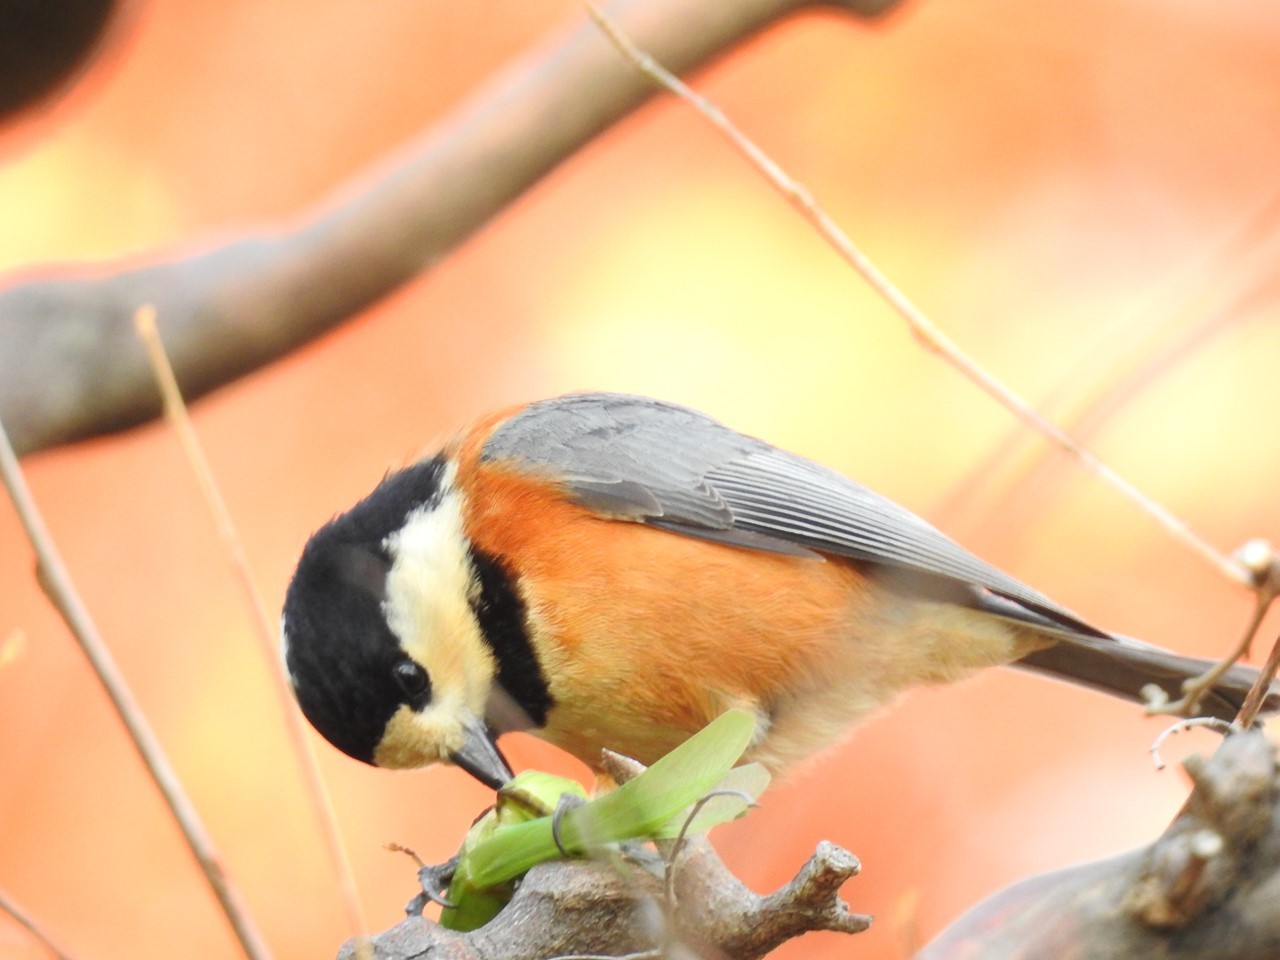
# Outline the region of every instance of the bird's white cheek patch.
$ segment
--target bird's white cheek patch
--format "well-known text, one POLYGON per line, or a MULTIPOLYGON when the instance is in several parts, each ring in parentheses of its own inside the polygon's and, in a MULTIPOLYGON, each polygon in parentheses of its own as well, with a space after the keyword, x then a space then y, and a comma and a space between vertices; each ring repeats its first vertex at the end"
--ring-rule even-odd
POLYGON ((462 518, 462 495, 452 487, 452 469, 444 478, 445 492, 436 505, 421 507, 409 515, 404 526, 385 542, 394 560, 387 578, 384 608, 388 624, 406 653, 427 669, 434 699, 454 699, 476 715, 482 714, 496 668, 470 604, 470 594, 474 589, 472 568, 462 518))
POLYGON ((408 705, 402 705, 388 723, 381 741, 375 751, 374 760, 377 766, 394 769, 415 768, 447 760, 450 754, 460 749, 464 745, 465 735, 456 710, 451 709, 452 705, 431 706, 421 713, 414 712, 408 705))

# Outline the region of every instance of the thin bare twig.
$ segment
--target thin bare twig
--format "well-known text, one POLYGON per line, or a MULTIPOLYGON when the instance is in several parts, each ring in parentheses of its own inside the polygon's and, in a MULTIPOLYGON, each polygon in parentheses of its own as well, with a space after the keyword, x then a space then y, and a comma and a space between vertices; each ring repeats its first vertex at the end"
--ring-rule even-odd
POLYGON ((83 603, 34 502, 4 426, 0 422, 0 476, 37 557, 37 575, 41 586, 72 632, 124 724, 131 739, 181 831, 206 880, 228 920, 245 956, 253 960, 266 960, 271 956, 246 910, 239 893, 226 874, 219 855, 198 814, 83 603))
POLYGON ((74 960, 73 955, 56 942, 39 924, 4 891, 0 889, 0 911, 9 915, 57 960, 74 960))
MULTIPOLYGON (((1275 587, 1265 584, 1255 586, 1255 602, 1253 611, 1240 640, 1228 654, 1200 675, 1184 681, 1182 685, 1182 696, 1176 701, 1152 704, 1152 712, 1188 715, 1194 715, 1202 698, 1215 687, 1218 682, 1239 660, 1247 655, 1259 628, 1276 597, 1275 587)), ((1265 695, 1270 683, 1270 677, 1264 679, 1259 677, 1249 697, 1260 688, 1265 695)), ((1243 705, 1237 720, 1245 729, 1253 719, 1244 720, 1245 709, 1243 705)))
MULTIPOLYGON (((1280 555, 1270 543, 1262 539, 1255 539, 1244 544, 1236 552, 1235 556, 1245 570, 1250 572, 1261 605, 1265 597, 1268 608, 1280 594, 1280 555)), ((1247 697, 1236 719, 1236 723, 1245 729, 1250 728, 1259 712, 1263 707, 1271 690, 1271 684, 1280 668, 1280 638, 1276 639, 1268 658, 1247 697)), ((1256 618, 1260 625, 1261 615, 1256 618)))
POLYGON ((688 832, 695 819, 710 801, 719 797, 733 796, 743 800, 749 809, 758 806, 754 798, 743 791, 734 789, 717 789, 706 793, 693 804, 666 854, 666 868, 664 872, 664 891, 669 909, 675 905, 675 874, 677 861, 685 846, 688 832))
POLYGON ((721 110, 637 47, 591 0, 583 0, 591 17, 619 50, 643 75, 688 104, 708 121, 787 199, 826 241, 906 323, 914 336, 928 349, 936 353, 1006 409, 1071 456, 1159 523, 1170 535, 1204 559, 1230 580, 1248 585, 1249 576, 1232 557, 1224 554, 1195 533, 1188 524, 1132 484, 993 376, 965 352, 871 262, 839 226, 817 203, 809 191, 792 177, 730 121, 721 110))
MULTIPOLYGON (((624 63, 584 16, 496 73, 446 117, 288 221, 213 245, 198 240, 182 249, 81 270, 43 269, 12 280, 0 277, 0 408, 15 448, 23 454, 147 422, 161 413, 150 372, 129 326, 138 303, 154 302, 165 319, 166 346, 188 402, 289 353, 356 315, 436 264, 574 152, 653 95, 654 87, 624 63)), ((750 37, 807 8, 870 18, 897 4, 897 0, 612 0, 610 10, 674 70, 695 70, 750 37)))
MULTIPOLYGON (((1139 313, 1118 317, 1098 330, 1051 389, 1035 401, 1037 407, 1083 444, 1152 386, 1239 325, 1245 318, 1265 316, 1256 303, 1265 298, 1274 277, 1276 255, 1266 246, 1280 236, 1280 188, 1255 211, 1187 262, 1175 264, 1169 272, 1172 280, 1146 299, 1139 313)), ((992 476, 1002 465, 1009 465, 1026 434, 1016 422, 953 484, 936 507, 942 516, 956 511, 962 503, 970 502, 978 485, 991 497, 999 499, 1004 495, 993 487, 992 476)), ((1018 472, 1023 486, 1036 486, 1034 472, 1042 463, 1039 454, 1052 448, 1042 448, 1018 472)))
POLYGON ((1213 717, 1198 717, 1179 720, 1162 731, 1153 742, 1149 750, 1153 763, 1157 770, 1162 770, 1167 766, 1159 751, 1167 739, 1174 734, 1196 728, 1209 728, 1226 737, 1236 729, 1236 725, 1227 722, 1213 717))
POLYGON ((1237 725, 1247 730, 1251 726, 1262 707, 1270 690, 1271 684, 1280 669, 1280 637, 1278 637, 1254 685, 1243 704, 1236 721, 1237 725))
POLYGON ((172 427, 200 486, 249 608, 285 726, 306 785, 308 796, 338 883, 349 927, 358 938, 368 933, 354 877, 330 797, 290 689, 276 647, 276 631, 263 598, 254 581, 242 542, 192 423, 156 326, 156 311, 152 305, 144 305, 134 315, 135 328, 145 347, 161 394, 164 414, 172 427))

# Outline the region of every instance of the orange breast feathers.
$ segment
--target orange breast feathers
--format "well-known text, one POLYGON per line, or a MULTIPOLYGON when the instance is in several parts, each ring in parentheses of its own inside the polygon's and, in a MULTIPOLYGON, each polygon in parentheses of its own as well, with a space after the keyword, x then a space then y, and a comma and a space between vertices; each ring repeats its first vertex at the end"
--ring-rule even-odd
POLYGON ((636 523, 604 518, 569 500, 554 484, 492 462, 478 466, 479 439, 460 446, 458 482, 466 496, 465 526, 476 548, 501 558, 515 575, 527 609, 531 638, 555 702, 542 736, 595 766, 604 745, 649 764, 731 706, 754 711, 760 724, 751 756, 777 769, 832 743, 853 722, 892 699, 899 690, 916 684, 954 679, 973 668, 1006 662, 1027 651, 1011 628, 962 607, 916 599, 855 560, 792 557, 722 545, 636 523))

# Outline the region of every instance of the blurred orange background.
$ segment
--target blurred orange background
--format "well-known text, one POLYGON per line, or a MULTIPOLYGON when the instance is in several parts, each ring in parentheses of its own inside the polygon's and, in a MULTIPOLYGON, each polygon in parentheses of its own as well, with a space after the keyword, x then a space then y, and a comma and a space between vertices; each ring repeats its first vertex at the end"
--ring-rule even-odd
MULTIPOLYGON (((386 469, 492 407, 584 387, 645 392, 698 406, 743 429, 837 467, 920 512, 971 548, 1095 622, 1184 651, 1213 656, 1237 637, 1249 598, 1112 492, 1053 453, 930 353, 698 117, 670 100, 651 106, 574 158, 434 271, 339 332, 197 405, 194 418, 273 610, 308 532, 367 492, 386 469)), ((915 2, 871 27, 828 12, 793 19, 704 72, 696 82, 820 199, 890 276, 1000 379, 1064 417, 1097 396, 1108 374, 1163 351, 1190 322, 1222 318, 1123 404, 1111 402, 1089 442, 1113 466, 1225 549, 1258 535, 1280 542, 1280 447, 1270 435, 1280 349, 1264 239, 1219 252, 1275 195, 1280 144, 1280 8, 1266 1, 1048 4, 982 0, 966 4, 915 2)), ((0 133, 0 269, 25 272, 47 262, 139 257, 288 220, 454 106, 502 64, 581 12, 574 2, 138 1, 109 52, 70 96, 0 133)), ((1186 793, 1179 773, 1153 771, 1146 747, 1165 724, 1118 702, 1012 671, 994 671, 952 689, 922 691, 766 796, 762 810, 716 834, 725 857, 756 890, 783 883, 824 837, 856 851, 865 867, 844 894, 878 923, 854 942, 823 934, 783 948, 780 957, 899 959, 981 897, 1019 877, 1146 843, 1164 827, 1186 793)), ((29 458, 28 478, 78 584, 279 957, 331 957, 348 934, 241 597, 194 481, 167 429, 158 426, 29 458)), ((94 678, 31 578, 32 556, 8 504, 0 505, 0 637, 23 631, 23 655, 0 669, 0 884, 83 958, 227 957, 236 948, 94 678)), ((447 857, 488 797, 456 770, 392 773, 365 768, 319 745, 371 926, 390 926, 413 891, 414 865, 381 847, 399 841, 433 861, 447 857)), ((508 742, 513 762, 581 774, 583 768, 528 738, 508 742)), ((0 956, 41 956, 16 926, 0 916, 0 956)), ((1213 742, 1184 736, 1168 753, 1213 742)))

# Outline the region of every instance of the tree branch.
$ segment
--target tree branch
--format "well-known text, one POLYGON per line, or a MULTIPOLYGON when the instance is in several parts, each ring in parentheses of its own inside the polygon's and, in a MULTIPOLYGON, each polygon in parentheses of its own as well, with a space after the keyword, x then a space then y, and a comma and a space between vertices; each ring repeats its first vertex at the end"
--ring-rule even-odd
MULTIPOLYGON (((1113 960, 1135 957, 1177 957, 1181 960, 1241 960, 1280 955, 1280 775, 1275 746, 1260 730, 1230 735, 1209 761, 1193 756, 1184 763, 1195 787, 1180 814, 1156 842, 1144 849, 1020 882, 977 906, 916 956, 915 960, 1041 960, 1047 956, 1113 960)), ((453 960, 645 956, 715 956, 735 960, 756 960, 790 939, 815 929, 854 933, 869 927, 870 918, 850 913, 838 896, 842 883, 859 871, 855 857, 825 841, 792 882, 768 897, 752 893, 724 866, 708 843, 698 839, 677 865, 674 903, 663 909, 662 884, 648 872, 589 861, 561 861, 539 865, 526 876, 510 904, 490 924, 469 934, 454 933, 416 915, 372 939, 376 959, 448 957, 453 960)), ((631 776, 635 765, 613 762, 605 765, 620 780, 631 776)), ((354 946, 348 943, 338 959, 352 958, 354 946)))
POLYGON ((36 579, 78 643, 113 706, 183 836, 197 864, 234 933, 246 958, 253 960, 268 960, 270 953, 247 910, 239 890, 227 874, 217 848, 83 602, 36 505, 3 424, 0 419, 0 484, 7 492, 36 557, 36 579))
MULTIPOLYGON (((452 960, 540 960, 579 956, 674 955, 682 948, 701 956, 721 956, 735 960, 754 960, 802 933, 820 929, 854 934, 868 928, 871 918, 851 913, 838 895, 841 884, 859 871, 856 857, 825 841, 792 882, 767 897, 752 893, 731 873, 704 839, 691 840, 677 867, 675 908, 663 912, 661 880, 637 867, 620 870, 608 863, 585 860, 547 862, 534 868, 524 878, 511 902, 486 926, 467 934, 449 931, 417 915, 372 938, 375 960, 448 958, 452 960)), ((338 960, 355 960, 355 942, 347 943, 338 960)))
POLYGON ((1176 957, 1182 960, 1251 960, 1280 954, 1280 785, 1274 745, 1259 731, 1229 736, 1209 761, 1193 756, 1184 763, 1196 787, 1179 815, 1161 837, 1149 847, 1100 862, 1074 867, 1020 882, 979 904, 921 952, 915 960, 958 960, 975 956, 990 960, 1038 960, 1049 956, 1112 960, 1136 957, 1176 957))
MULTIPOLYGON (((768 897, 752 893, 723 863, 704 837, 657 841, 664 869, 649 870, 616 857, 544 862, 527 872, 511 900, 490 923, 467 934, 450 931, 416 915, 370 940, 347 942, 338 960, 356 960, 356 950, 373 946, 373 960, 444 957, 454 960, 564 960, 571 958, 716 956, 734 960, 756 960, 788 940, 817 929, 854 934, 870 927, 871 917, 851 913, 838 894, 844 882, 859 872, 861 866, 855 856, 825 840, 792 881, 768 897)), ((605 749, 601 767, 616 784, 624 784, 645 769, 639 762, 605 749)))
MULTIPOLYGON (((346 320, 431 266, 567 157, 649 98, 655 89, 620 57, 584 14, 570 30, 510 66, 451 115, 376 170, 347 185, 292 228, 266 232, 138 268, 44 273, 0 289, 0 414, 20 455, 132 426, 158 416, 161 407, 143 353, 132 332, 132 315, 141 304, 153 303, 184 396, 194 399, 284 355, 346 320)), ((819 0, 619 0, 609 13, 638 41, 678 72, 694 71, 748 36, 819 0)), ((834 0, 823 5, 866 16, 882 12, 898 0, 834 0)))

